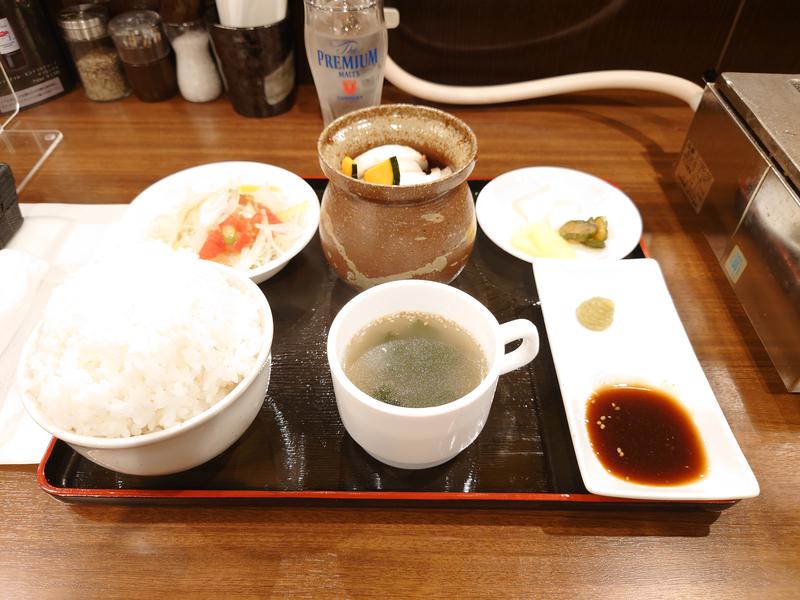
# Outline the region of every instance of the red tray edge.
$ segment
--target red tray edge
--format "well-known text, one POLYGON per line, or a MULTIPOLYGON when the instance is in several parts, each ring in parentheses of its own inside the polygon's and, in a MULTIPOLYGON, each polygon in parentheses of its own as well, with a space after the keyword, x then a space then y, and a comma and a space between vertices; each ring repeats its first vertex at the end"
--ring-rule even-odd
MULTIPOLYGON (((54 486, 46 478, 44 470, 58 438, 53 437, 37 469, 37 481, 42 490, 55 498, 63 500, 71 498, 175 500, 226 499, 276 500, 287 499, 323 500, 404 501, 445 501, 558 502, 601 505, 606 504, 635 504, 643 506, 650 504, 665 505, 664 501, 611 497, 589 494, 552 493, 542 492, 498 493, 474 492, 374 492, 309 490, 305 491, 253 490, 175 490, 135 489, 103 489, 69 488, 54 486)), ((672 506, 702 505, 724 507, 735 504, 738 500, 669 501, 672 506)))

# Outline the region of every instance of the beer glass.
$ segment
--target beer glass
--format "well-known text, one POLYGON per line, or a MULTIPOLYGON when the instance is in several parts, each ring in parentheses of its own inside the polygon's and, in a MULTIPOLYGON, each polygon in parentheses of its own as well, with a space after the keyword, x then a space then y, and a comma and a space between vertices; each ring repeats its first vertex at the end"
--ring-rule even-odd
POLYGON ((320 103, 324 124, 348 112, 380 103, 388 41, 383 12, 383 0, 305 0, 305 26, 304 33, 307 55, 320 103))

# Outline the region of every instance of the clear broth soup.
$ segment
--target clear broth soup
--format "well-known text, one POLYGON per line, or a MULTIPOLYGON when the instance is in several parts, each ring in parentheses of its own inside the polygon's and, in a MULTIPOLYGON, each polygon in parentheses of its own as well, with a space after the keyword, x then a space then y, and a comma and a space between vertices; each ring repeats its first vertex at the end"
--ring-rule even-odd
POLYGON ((379 319, 359 331, 350 342, 345 352, 343 367, 345 374, 361 391, 380 401, 396 406, 422 408, 443 405, 463 397, 477 387, 487 372, 487 362, 479 343, 467 332, 455 323, 436 315, 418 312, 402 312, 379 319))

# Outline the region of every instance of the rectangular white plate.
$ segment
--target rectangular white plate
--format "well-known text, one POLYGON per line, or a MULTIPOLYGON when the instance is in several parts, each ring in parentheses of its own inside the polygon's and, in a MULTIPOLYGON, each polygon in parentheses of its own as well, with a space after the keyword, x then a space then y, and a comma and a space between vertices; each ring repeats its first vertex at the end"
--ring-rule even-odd
POLYGON ((664 500, 727 500, 758 496, 759 486, 724 416, 692 348, 676 310, 657 262, 651 259, 588 262, 552 259, 536 260, 533 268, 547 332, 579 468, 587 491, 606 496, 664 500), (708 472, 703 478, 685 485, 656 486, 631 483, 608 473, 591 448, 585 421, 586 404, 591 394, 602 385, 642 384, 666 391, 681 403, 691 416, 704 443, 708 462, 708 472), (614 321, 609 328, 601 332, 590 331, 578 322, 575 311, 580 302, 596 296, 612 299, 615 305, 614 321))

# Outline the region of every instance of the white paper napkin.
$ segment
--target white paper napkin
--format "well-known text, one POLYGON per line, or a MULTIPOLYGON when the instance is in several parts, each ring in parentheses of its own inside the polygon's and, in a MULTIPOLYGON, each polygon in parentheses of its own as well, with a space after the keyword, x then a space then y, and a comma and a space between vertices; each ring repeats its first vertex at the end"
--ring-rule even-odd
POLYGON ((0 304, 0 355, 5 350, 22 322, 45 274, 49 269, 49 264, 45 261, 34 257, 23 251, 7 248, 0 250, 0 304))
POLYGON ((6 254, 6 258, 0 259, 0 464, 34 464, 39 462, 50 440, 50 435, 43 430, 28 416, 15 389, 14 382, 19 355, 26 340, 41 315, 53 289, 63 281, 72 271, 89 262, 98 250, 115 237, 114 229, 128 206, 116 205, 20 204, 24 220, 23 225, 0 255, 6 254), (8 323, 14 331, 5 331, 8 323), (7 281, 4 272, 10 277, 7 281))
POLYGON ((28 314, 35 300, 42 281, 49 269, 49 263, 20 250, 6 248, 0 251, 0 398, 11 399, 0 406, 0 464, 23 462, 36 462, 41 455, 41 447, 49 437, 25 415, 16 393, 11 397, 16 363, 27 333, 28 314), (22 329, 24 334, 16 335, 22 329))

